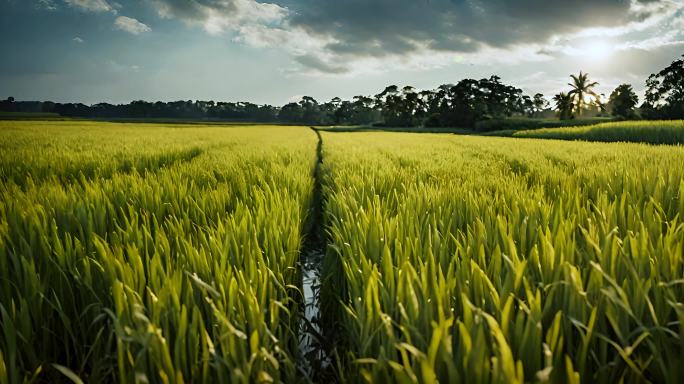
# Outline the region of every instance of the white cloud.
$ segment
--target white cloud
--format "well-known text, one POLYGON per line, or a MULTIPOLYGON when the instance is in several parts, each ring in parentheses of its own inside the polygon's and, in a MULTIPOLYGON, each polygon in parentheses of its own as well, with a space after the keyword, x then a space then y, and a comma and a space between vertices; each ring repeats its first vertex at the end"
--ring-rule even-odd
POLYGON ((36 7, 40 9, 51 11, 53 11, 57 9, 57 7, 53 0, 38 0, 37 3, 36 7))
POLYGON ((165 18, 177 18, 191 25, 200 25, 208 34, 217 35, 227 32, 235 32, 248 25, 276 25, 282 22, 289 13, 288 9, 272 3, 263 3, 253 0, 214 0, 210 1, 194 0, 149 0, 156 8, 159 15, 165 18))
POLYGON ((135 35, 142 33, 151 31, 150 27, 134 18, 123 16, 118 16, 115 21, 114 24, 117 29, 125 31, 135 35))
POLYGON ((79 44, 84 43, 84 40, 80 37, 77 36, 72 39, 72 41, 79 44))
POLYGON ((116 12, 110 4, 105 0, 64 0, 69 6, 80 9, 85 11, 94 12, 116 12))
POLYGON ((104 68, 105 68, 111 72, 124 72, 128 73, 133 72, 138 72, 141 70, 141 66, 134 64, 123 64, 113 60, 108 60, 103 63, 104 68))
POLYGON ((645 51, 652 51, 658 49, 662 47, 680 45, 684 45, 684 37, 678 37, 673 34, 667 34, 663 36, 658 36, 644 40, 640 41, 631 41, 624 43, 618 45, 616 50, 620 50, 637 49, 645 51))
POLYGON ((573 38, 592 37, 612 37, 623 36, 631 33, 644 31, 658 27, 677 19, 681 19, 681 13, 684 9, 684 2, 678 1, 667 1, 641 2, 633 0, 630 5, 630 14, 633 15, 634 20, 624 25, 615 27, 603 27, 589 28, 567 37, 573 38))

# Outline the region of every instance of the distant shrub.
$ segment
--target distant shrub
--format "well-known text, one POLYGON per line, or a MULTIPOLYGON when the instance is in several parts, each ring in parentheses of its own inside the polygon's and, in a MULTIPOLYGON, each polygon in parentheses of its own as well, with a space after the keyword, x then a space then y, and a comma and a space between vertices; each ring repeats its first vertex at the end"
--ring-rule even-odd
POLYGON ((606 142, 641 142, 655 144, 684 144, 684 120, 671 120, 669 121, 629 121, 605 123, 588 126, 579 126, 563 128, 549 128, 516 132, 512 135, 516 137, 575 140, 597 141, 606 142))
POLYGON ((545 128, 591 125, 610 121, 613 119, 602 117, 589 118, 574 120, 543 119, 523 118, 494 119, 477 122, 474 129, 479 132, 488 132, 506 130, 527 130, 545 128))

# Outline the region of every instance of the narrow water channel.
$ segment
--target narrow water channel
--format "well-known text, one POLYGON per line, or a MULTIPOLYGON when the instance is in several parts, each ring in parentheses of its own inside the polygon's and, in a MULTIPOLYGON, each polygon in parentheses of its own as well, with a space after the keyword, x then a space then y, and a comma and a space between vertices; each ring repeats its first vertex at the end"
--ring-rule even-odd
POLYGON ((314 171, 314 187, 311 214, 309 218, 308 228, 300 258, 300 264, 302 279, 302 289, 304 297, 304 312, 299 329, 300 339, 299 346, 301 359, 300 368, 310 382, 319 382, 325 376, 324 372, 328 371, 331 366, 331 360, 328 355, 324 332, 321 328, 320 313, 320 297, 321 267, 326 249, 323 219, 323 205, 321 173, 322 155, 322 139, 320 133, 312 127, 318 138, 317 150, 317 161, 314 171))
POLYGON ((304 298, 304 316, 300 328, 300 343, 299 347, 302 358, 302 367, 311 381, 315 383, 321 372, 327 370, 330 364, 325 345, 325 338, 322 331, 320 321, 320 273, 319 268, 322 261, 323 252, 309 252, 302 266, 302 282, 304 298))

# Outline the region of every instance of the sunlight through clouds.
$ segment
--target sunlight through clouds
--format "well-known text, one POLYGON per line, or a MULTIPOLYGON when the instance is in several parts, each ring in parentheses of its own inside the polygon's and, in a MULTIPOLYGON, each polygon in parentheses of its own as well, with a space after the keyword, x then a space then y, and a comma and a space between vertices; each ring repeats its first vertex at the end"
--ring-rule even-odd
MULTIPOLYGON (((193 0, 189 1, 163 0, 150 0, 162 17, 179 19, 188 24, 201 26, 209 35, 220 36, 226 34, 234 41, 258 48, 272 47, 290 52, 294 67, 289 71, 332 76, 372 73, 392 67, 411 70, 440 68, 454 64, 453 56, 457 54, 461 63, 484 64, 551 61, 559 56, 589 59, 596 61, 607 59, 615 50, 638 46, 639 39, 648 40, 658 27, 681 20, 683 4, 670 1, 645 1, 616 2, 612 0, 582 1, 572 4, 555 1, 542 3, 537 0, 524 0, 515 4, 481 1, 458 3, 442 0, 425 3, 403 0, 393 3, 353 0, 340 3, 303 0, 283 5, 246 0, 193 0), (615 41, 605 42, 605 37, 614 37, 615 41), (384 18, 376 18, 374 14, 384 14, 384 18), (546 12, 541 19, 537 12, 546 12)), ((678 31, 661 37, 661 44, 670 44, 678 39, 678 31)))

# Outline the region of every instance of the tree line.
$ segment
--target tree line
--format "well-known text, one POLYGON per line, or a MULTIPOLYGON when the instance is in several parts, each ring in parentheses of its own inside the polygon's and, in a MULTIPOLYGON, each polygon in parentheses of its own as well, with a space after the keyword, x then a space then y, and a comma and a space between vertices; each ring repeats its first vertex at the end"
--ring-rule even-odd
POLYGON ((0 102, 0 111, 19 112, 46 112, 73 117, 100 118, 150 118, 215 119, 258 122, 275 122, 318 125, 353 125, 372 124, 399 127, 421 126, 474 128, 481 122, 512 117, 548 117, 554 114, 562 120, 599 115, 623 118, 668 119, 684 119, 684 60, 680 59, 646 79, 646 93, 644 102, 637 108, 638 98, 630 84, 620 84, 610 95, 607 101, 593 90, 599 84, 590 80, 588 74, 581 72, 577 75, 571 75, 570 90, 553 95, 553 105, 540 93, 529 96, 520 89, 502 82, 500 77, 494 76, 478 80, 464 79, 455 84, 444 84, 432 90, 417 90, 410 86, 400 87, 392 85, 373 96, 356 96, 349 100, 343 100, 337 97, 323 104, 310 96, 304 96, 300 101, 288 103, 281 107, 243 102, 188 101, 158 102, 135 101, 125 104, 100 103, 89 106, 81 103, 19 102, 11 98, 0 102))

